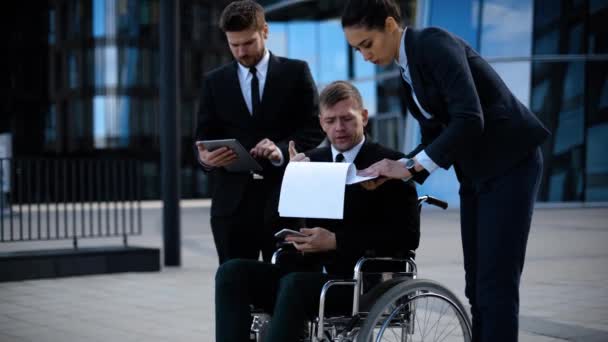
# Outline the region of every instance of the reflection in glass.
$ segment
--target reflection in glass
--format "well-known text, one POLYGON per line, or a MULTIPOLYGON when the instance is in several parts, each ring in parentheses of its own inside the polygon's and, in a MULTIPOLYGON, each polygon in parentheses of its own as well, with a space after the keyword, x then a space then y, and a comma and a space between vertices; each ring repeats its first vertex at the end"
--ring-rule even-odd
POLYGON ((375 65, 369 62, 366 62, 362 56, 363 55, 359 52, 354 51, 353 53, 354 59, 353 57, 354 63, 354 78, 367 78, 374 77, 376 73, 375 70, 375 65))
POLYGON ((527 62, 496 62, 491 64, 494 69, 499 75, 511 91, 521 103, 528 107, 530 106, 530 85, 531 63, 526 61, 527 62))
POLYGON ((608 159, 606 156, 606 146, 608 146, 608 61, 594 61, 587 63, 587 83, 586 87, 587 91, 587 142, 586 165, 586 194, 585 199, 589 201, 608 201, 608 159))
POLYGON ((608 27, 606 20, 608 17, 608 2, 605 0, 590 0, 589 7, 590 7, 589 12, 588 28, 589 32, 588 39, 588 52, 590 53, 603 54, 608 53, 608 27))
POLYGON ((553 134, 542 147, 545 160, 544 180, 541 185, 540 200, 557 201, 583 201, 584 170, 585 126, 584 105, 581 86, 584 82, 584 62, 534 62, 532 68, 532 99, 531 107, 538 116, 553 134))
POLYGON ((478 49, 477 43, 477 39, 479 4, 479 0, 467 0, 463 1, 443 0, 432 0, 429 15, 429 26, 438 26, 461 37, 470 45, 475 49, 478 49))
POLYGON ((534 26, 533 30, 534 34, 534 54, 579 54, 584 52, 583 47, 584 38, 583 21, 585 17, 585 7, 583 2, 573 2, 569 0, 536 0, 534 3, 534 26))
POLYGON ((377 101, 376 80, 371 80, 369 81, 352 81, 353 85, 360 91, 363 101, 365 108, 368 109, 369 116, 374 116, 378 113, 377 105, 377 101))
POLYGON ((118 48, 114 45, 109 45, 107 46, 101 46, 95 47, 95 58, 94 62, 95 68, 95 87, 114 87, 117 85, 118 77, 118 48))
POLYGON ((481 33, 481 54, 485 56, 498 57, 529 56, 531 52, 532 12, 532 1, 526 0, 484 0, 482 8, 482 21, 483 25, 481 33))
POLYGON ((77 61, 76 54, 74 51, 70 51, 67 55, 68 78, 68 81, 69 87, 73 89, 79 86, 78 77, 79 79, 79 70, 77 61))
POLYGON ((295 22, 290 24, 287 29, 288 37, 287 43, 288 49, 288 57, 293 58, 300 59, 308 62, 314 80, 318 83, 319 77, 318 48, 318 23, 314 22, 295 22))
POLYGON ((348 52, 348 45, 345 39, 339 20, 331 20, 319 23, 319 82, 326 84, 336 80, 343 80, 348 78, 347 72, 348 52))
POLYGON ((288 56, 287 41, 287 24, 276 22, 269 22, 269 33, 268 38, 266 42, 266 47, 274 54, 280 56, 288 56))
POLYGON ((55 144, 57 140, 57 117, 56 106, 55 104, 51 104, 48 111, 45 116, 44 133, 44 140, 45 144, 55 144))
POLYGON ((130 99, 128 96, 98 96, 93 97, 93 126, 94 144, 96 148, 112 148, 128 146, 129 133, 130 99))

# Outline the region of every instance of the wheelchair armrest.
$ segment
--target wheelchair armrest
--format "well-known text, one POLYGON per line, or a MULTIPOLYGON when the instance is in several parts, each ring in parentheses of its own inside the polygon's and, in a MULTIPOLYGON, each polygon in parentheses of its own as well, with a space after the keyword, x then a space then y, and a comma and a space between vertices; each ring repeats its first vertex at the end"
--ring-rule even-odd
POLYGON ((275 251, 271 259, 271 263, 278 266, 287 271, 321 271, 322 268, 321 263, 319 258, 310 254, 304 255, 298 251, 291 245, 285 245, 275 251))
POLYGON ((362 290, 361 289, 363 278, 362 279, 363 269, 363 265, 373 262, 382 262, 399 263, 404 265, 404 271, 406 272, 411 273, 412 278, 416 278, 417 270, 417 266, 412 257, 404 258, 378 257, 361 257, 358 261, 354 269, 354 275, 353 277, 356 283, 355 284, 353 300, 353 314, 358 313, 360 306, 360 298, 362 290), (408 265, 410 269, 408 272, 408 265))

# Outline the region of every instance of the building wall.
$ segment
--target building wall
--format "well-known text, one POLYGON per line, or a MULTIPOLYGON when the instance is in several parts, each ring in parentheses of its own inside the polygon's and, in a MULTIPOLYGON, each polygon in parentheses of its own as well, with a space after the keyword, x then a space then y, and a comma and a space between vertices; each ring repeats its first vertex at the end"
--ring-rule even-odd
MULTIPOLYGON (((144 197, 149 199, 160 198, 160 138, 161 128, 159 122, 159 40, 160 0, 51 0, 30 2, 9 2, 2 14, 3 23, 11 33, 7 49, 10 53, 9 83, 5 85, 9 98, 4 103, 0 132, 12 132, 14 140, 14 157, 86 158, 123 157, 144 161, 144 197)), ((192 138, 199 92, 204 72, 232 60, 223 36, 217 25, 218 16, 228 0, 180 0, 179 23, 180 40, 179 71, 181 97, 179 106, 180 110, 182 195, 186 198, 208 196, 207 180, 195 161, 192 138)))
MULTIPOLYGON (((542 147, 546 165, 538 201, 545 202, 589 202, 608 201, 608 154, 602 151, 608 144, 608 24, 608 3, 600 0, 428 0, 400 2, 406 13, 406 22, 418 27, 435 26, 442 27, 462 37, 491 63, 519 100, 535 112, 554 134, 542 147)), ((271 23, 270 49, 276 53, 308 61, 319 88, 336 79, 349 79, 361 89, 366 106, 373 115, 370 132, 375 139, 387 145, 408 152, 420 140, 417 122, 403 115, 407 109, 400 95, 400 76, 393 66, 382 68, 366 63, 348 47, 337 18, 318 21, 301 21, 294 17, 293 21, 271 23)), ((454 206, 458 206, 458 186, 453 170, 439 170, 418 189, 420 194, 431 194, 447 200, 454 206)))

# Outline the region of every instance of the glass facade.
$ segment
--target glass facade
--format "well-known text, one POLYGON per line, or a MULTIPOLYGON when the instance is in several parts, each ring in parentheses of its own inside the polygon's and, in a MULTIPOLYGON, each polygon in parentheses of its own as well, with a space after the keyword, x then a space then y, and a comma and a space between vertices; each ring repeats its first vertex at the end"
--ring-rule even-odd
MULTIPOLYGON (((8 43, 21 55, 29 57, 12 61, 16 69, 31 70, 28 74, 17 70, 9 77, 31 83, 42 82, 41 91, 35 94, 17 89, 15 96, 21 95, 32 103, 34 98, 39 100, 37 108, 27 108, 16 100, 12 111, 0 121, 0 131, 9 129, 15 137, 15 157, 127 157, 144 161, 144 198, 159 198, 160 169, 159 84, 160 63, 159 46, 160 0, 53 0, 48 2, 31 2, 26 5, 13 4, 18 10, 33 18, 46 18, 34 24, 14 22, 14 32, 29 32, 37 38, 23 41, 16 38, 8 43), (22 122, 23 113, 40 123, 39 127, 22 122), (33 68, 34 64, 46 66, 42 70, 33 68), (41 56, 42 61, 36 60, 30 55, 41 56), (39 48, 34 55, 32 47, 39 48)), ((232 60, 223 36, 217 25, 220 10, 230 1, 181 0, 178 20, 180 37, 179 73, 181 97, 180 112, 182 176, 182 196, 187 197, 203 197, 208 195, 206 180, 196 163, 192 147, 192 136, 195 124, 196 106, 204 72, 232 60)))
MULTIPOLYGON (((553 134, 542 147, 545 165, 539 200, 543 202, 567 202, 608 201, 608 155, 603 151, 608 142, 608 24, 608 2, 600 0, 425 0, 427 1, 400 1, 408 22, 418 27, 439 26, 462 37, 490 63, 521 102, 535 112, 553 134)), ((375 140, 394 148, 406 151, 417 145, 420 139, 416 122, 402 115, 408 110, 400 94, 400 76, 392 67, 380 68, 364 62, 361 56, 347 47, 338 20, 331 18, 313 21, 301 21, 294 17, 294 21, 271 23, 271 31, 279 27, 280 34, 271 35, 269 42, 273 51, 309 61, 319 88, 336 79, 349 79, 361 89, 365 103, 373 116, 369 131, 375 140)), ((438 170, 418 191, 446 199, 453 205, 458 205, 457 189, 458 185, 453 170, 438 170)))
MULTIPOLYGON (((127 156, 145 161, 145 198, 158 198, 160 166, 159 87, 159 0, 53 0, 48 2, 10 3, 21 15, 13 16, 14 11, 5 11, 4 22, 20 34, 8 34, 6 56, 10 61, 4 73, 9 83, 6 104, 0 117, 0 132, 8 131, 14 134, 15 156, 83 157, 127 156), (33 22, 19 22, 15 17, 37 17, 33 22)), ((608 141, 608 3, 604 0, 408 0, 400 2, 407 23, 415 27, 440 26, 462 37, 489 61, 520 101, 534 111, 553 133, 542 147, 545 159, 545 167, 539 200, 549 202, 608 202, 608 156, 604 151, 608 141)), ((319 14, 309 13, 298 7, 290 21, 270 22, 269 49, 278 55, 307 60, 319 88, 336 79, 350 79, 360 89, 372 118, 368 131, 376 141, 407 152, 419 142, 418 124, 409 117, 400 89, 400 76, 393 66, 381 68, 366 62, 346 44, 338 17, 342 3, 319 1, 319 14)), ((199 94, 203 73, 232 59, 217 23, 221 9, 230 1, 181 0, 179 15, 180 48, 179 57, 182 193, 184 197, 208 196, 206 175, 198 170, 191 145, 199 94)), ((453 171, 438 170, 418 191, 436 195, 457 206, 457 184, 453 171)), ((266 6, 292 2, 274 0, 260 2, 266 6)))

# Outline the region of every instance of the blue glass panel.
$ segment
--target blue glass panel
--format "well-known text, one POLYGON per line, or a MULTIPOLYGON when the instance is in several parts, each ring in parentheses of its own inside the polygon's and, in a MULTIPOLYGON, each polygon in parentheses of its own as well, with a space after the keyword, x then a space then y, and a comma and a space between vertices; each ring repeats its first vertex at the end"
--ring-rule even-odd
POLYGON ((319 75, 318 50, 318 22, 296 22, 288 24, 288 39, 287 43, 288 49, 288 57, 304 60, 304 61, 308 62, 311 72, 315 81, 318 81, 319 75))
POLYGON ((432 0, 430 6, 429 21, 429 26, 437 26, 445 29, 461 37, 470 44, 473 48, 478 49, 477 44, 478 17, 479 9, 479 0, 464 0, 460 1, 446 0, 432 0))
POLYGON ((106 13, 105 8, 106 0, 93 0, 93 37, 101 37, 105 35, 105 29, 106 13))
POLYGON ((320 58, 319 63, 319 82, 324 84, 337 80, 343 80, 348 78, 348 58, 347 54, 349 48, 344 36, 339 19, 319 23, 319 41, 320 47, 319 54, 320 58))
POLYGON ((530 105, 530 88, 531 66, 531 62, 503 62, 501 63, 492 63, 492 66, 519 101, 529 107, 530 105))
POLYGON ((482 26, 480 47, 482 55, 496 57, 527 56, 531 55, 532 35, 532 1, 528 0, 484 0, 482 8, 482 26))
POLYGON ((269 35, 266 44, 267 48, 274 54, 280 56, 288 56, 287 45, 287 25, 282 23, 274 22, 269 22, 269 35))

